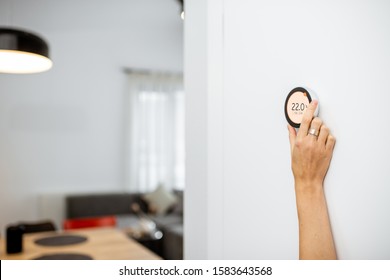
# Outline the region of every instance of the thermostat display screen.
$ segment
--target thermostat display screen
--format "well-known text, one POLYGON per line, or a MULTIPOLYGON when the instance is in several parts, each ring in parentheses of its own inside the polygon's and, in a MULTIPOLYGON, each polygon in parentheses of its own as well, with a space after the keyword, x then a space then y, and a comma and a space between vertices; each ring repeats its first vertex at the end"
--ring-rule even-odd
POLYGON ((285 114, 286 118, 290 125, 296 128, 299 128, 302 120, 303 115, 309 104, 313 98, 312 94, 306 89, 301 87, 297 87, 292 90, 289 94, 286 99, 285 106, 285 114))
POLYGON ((304 92, 298 91, 291 95, 291 96, 288 101, 287 109, 289 117, 294 123, 301 123, 302 117, 304 112, 310 103, 306 93, 304 92))

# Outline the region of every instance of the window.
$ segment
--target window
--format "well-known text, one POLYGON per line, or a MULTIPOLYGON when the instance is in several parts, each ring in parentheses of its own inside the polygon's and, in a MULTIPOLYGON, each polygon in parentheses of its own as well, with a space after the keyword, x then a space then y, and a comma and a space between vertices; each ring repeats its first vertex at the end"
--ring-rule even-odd
POLYGON ((167 73, 158 73, 140 72, 132 72, 128 74, 129 80, 129 115, 128 140, 129 145, 128 160, 128 182, 130 191, 136 191, 145 192, 154 190, 158 184, 162 184, 168 189, 183 189, 185 181, 185 137, 184 124, 185 120, 184 109, 185 108, 182 75, 167 73))

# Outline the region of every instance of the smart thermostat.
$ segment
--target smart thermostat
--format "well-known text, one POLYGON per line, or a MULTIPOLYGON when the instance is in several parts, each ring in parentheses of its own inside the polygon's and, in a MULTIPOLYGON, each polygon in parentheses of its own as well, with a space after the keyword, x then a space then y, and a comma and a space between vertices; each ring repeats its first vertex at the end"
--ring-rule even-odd
MULTIPOLYGON (((314 100, 319 100, 313 91, 306 88, 301 87, 297 87, 291 90, 286 99, 284 109, 286 118, 289 124, 295 128, 299 128, 302 121, 303 115, 309 104, 314 100)), ((319 106, 318 104, 315 112, 313 116, 318 116, 319 106)))

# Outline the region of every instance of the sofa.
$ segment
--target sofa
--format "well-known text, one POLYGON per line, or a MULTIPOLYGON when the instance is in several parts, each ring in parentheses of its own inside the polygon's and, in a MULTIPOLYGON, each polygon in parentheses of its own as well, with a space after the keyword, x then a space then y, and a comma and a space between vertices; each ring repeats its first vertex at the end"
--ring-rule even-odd
POLYGON ((147 246, 158 254, 164 259, 173 260, 183 259, 183 191, 173 191, 177 201, 166 213, 157 215, 155 214, 150 214, 150 205, 146 202, 142 193, 102 193, 82 194, 66 195, 65 200, 66 219, 70 219, 102 216, 115 215, 117 219, 117 226, 122 229, 136 227, 140 221, 139 216, 131 207, 134 203, 138 204, 143 213, 147 213, 148 217, 153 220, 157 227, 163 234, 161 239, 155 240, 152 247, 147 246))

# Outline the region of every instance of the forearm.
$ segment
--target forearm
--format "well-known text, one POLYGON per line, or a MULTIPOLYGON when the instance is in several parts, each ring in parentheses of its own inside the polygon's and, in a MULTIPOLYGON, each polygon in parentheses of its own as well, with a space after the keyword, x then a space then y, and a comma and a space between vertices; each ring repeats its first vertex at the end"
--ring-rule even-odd
POLYGON ((322 185, 312 186, 308 187, 298 183, 296 183, 296 197, 299 225, 299 259, 336 259, 336 253, 333 239, 331 229, 328 212, 326 201, 322 185))

